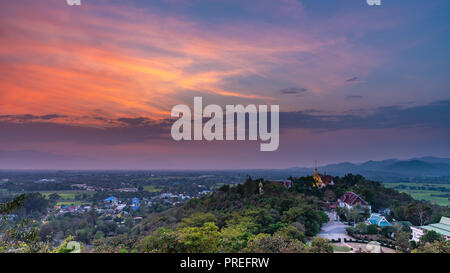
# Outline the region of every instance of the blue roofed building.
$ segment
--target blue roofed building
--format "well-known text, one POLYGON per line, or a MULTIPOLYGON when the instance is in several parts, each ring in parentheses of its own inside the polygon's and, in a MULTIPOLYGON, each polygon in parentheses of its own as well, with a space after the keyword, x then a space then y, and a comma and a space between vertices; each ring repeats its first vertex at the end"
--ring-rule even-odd
POLYGON ((428 230, 430 231, 432 230, 442 235, 447 239, 445 240, 450 240, 450 218, 446 217, 441 217, 441 219, 439 223, 431 224, 424 226, 420 227, 424 230, 428 230))
POLYGON ((111 196, 109 197, 105 199, 104 198, 104 203, 111 204, 117 204, 118 202, 118 201, 117 197, 113 196, 111 196))
POLYGON ((140 205, 140 199, 136 197, 135 196, 132 200, 132 202, 131 209, 135 210, 139 209, 140 205))
POLYGON ((387 221, 385 217, 378 213, 372 213, 370 217, 370 218, 367 219, 366 224, 370 225, 371 224, 375 224, 380 227, 392 226, 392 224, 387 221))

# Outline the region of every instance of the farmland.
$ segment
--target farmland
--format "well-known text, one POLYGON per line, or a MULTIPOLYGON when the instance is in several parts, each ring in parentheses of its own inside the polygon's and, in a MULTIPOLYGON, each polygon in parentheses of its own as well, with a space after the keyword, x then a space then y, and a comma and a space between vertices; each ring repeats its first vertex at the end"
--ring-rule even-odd
POLYGON ((423 183, 409 183, 403 182, 401 183, 384 183, 385 187, 393 188, 401 192, 404 192, 409 194, 414 198, 418 200, 427 201, 431 203, 435 203, 444 206, 450 206, 450 184, 423 183))

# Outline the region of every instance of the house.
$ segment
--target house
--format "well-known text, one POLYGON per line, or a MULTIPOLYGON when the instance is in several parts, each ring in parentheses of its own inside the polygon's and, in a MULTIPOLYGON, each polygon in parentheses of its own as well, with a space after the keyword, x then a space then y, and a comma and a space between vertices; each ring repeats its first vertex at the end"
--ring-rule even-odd
POLYGON ((134 211, 135 210, 139 209, 140 205, 140 201, 139 198, 135 197, 132 199, 132 203, 131 207, 134 211))
POLYGON ((117 197, 113 196, 111 196, 109 197, 105 199, 104 198, 104 203, 111 205, 116 205, 118 204, 118 200, 117 197))
POLYGON ((120 204, 118 205, 117 205, 116 209, 115 207, 116 211, 122 211, 126 206, 126 204, 120 204))
POLYGON ((411 227, 412 235, 412 239, 410 239, 416 242, 419 242, 421 236, 423 236, 424 232, 422 228, 418 227, 411 226, 410 229, 411 227))
POLYGON ((179 194, 178 197, 179 198, 182 200, 191 199, 191 197, 189 195, 179 194))
POLYGON ((375 224, 380 227, 392 226, 392 224, 391 224, 387 221, 385 217, 378 213, 371 213, 370 217, 366 220, 366 224, 370 225, 371 224, 375 224))
POLYGON ((88 187, 87 184, 72 184, 71 187, 76 188, 82 189, 86 189, 88 187))
POLYGON ((438 223, 422 226, 421 229, 426 230, 432 230, 442 235, 447 239, 445 240, 450 240, 450 218, 446 217, 441 217, 440 222, 438 223))
POLYGON ((8 214, 6 218, 6 220, 11 221, 17 218, 17 215, 15 214, 8 214))
POLYGON ((168 192, 170 193, 162 193, 158 196, 161 196, 159 197, 163 199, 168 198, 175 198, 178 196, 173 194, 174 193, 168 192))
POLYGON ((117 189, 116 191, 121 192, 137 192, 138 190, 138 188, 119 188, 121 189, 117 189))
POLYGON ((205 195, 211 193, 211 191, 209 190, 204 190, 200 192, 199 191, 199 195, 205 195))
POLYGON ((357 206, 360 206, 360 208, 365 209, 365 208, 369 209, 369 212, 371 210, 371 206, 358 195, 356 193, 352 192, 347 192, 339 198, 338 198, 336 203, 332 205, 331 204, 331 208, 341 207, 345 207, 348 209, 352 209, 357 206))
POLYGON ((49 179, 43 178, 45 179, 41 179, 36 182, 37 183, 49 183, 56 182, 56 179, 49 179))
POLYGON ((67 212, 72 213, 76 212, 79 208, 81 206, 68 206, 64 208, 67 212))

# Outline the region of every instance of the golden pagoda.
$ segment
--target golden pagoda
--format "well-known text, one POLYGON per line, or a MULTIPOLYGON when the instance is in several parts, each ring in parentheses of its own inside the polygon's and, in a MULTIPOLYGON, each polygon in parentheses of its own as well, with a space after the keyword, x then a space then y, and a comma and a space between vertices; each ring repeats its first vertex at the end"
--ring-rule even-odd
POLYGON ((329 185, 334 185, 334 178, 333 176, 324 174, 324 175, 319 174, 318 170, 317 169, 317 160, 315 163, 315 169, 313 175, 314 183, 314 187, 321 188, 325 187, 329 185))
POLYGON ((315 182, 314 186, 320 188, 324 187, 325 186, 322 180, 321 176, 318 171, 317 168, 317 159, 315 162, 315 169, 313 175, 314 180, 315 182))

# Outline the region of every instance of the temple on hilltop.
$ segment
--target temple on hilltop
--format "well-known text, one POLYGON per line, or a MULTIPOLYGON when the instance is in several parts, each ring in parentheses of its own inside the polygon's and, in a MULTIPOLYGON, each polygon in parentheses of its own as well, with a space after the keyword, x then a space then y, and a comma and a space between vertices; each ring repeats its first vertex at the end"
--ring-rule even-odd
POLYGON ((313 175, 314 180, 315 182, 314 186, 318 188, 322 188, 327 186, 330 185, 334 185, 333 176, 329 175, 320 175, 317 169, 317 160, 315 164, 315 169, 313 175))

